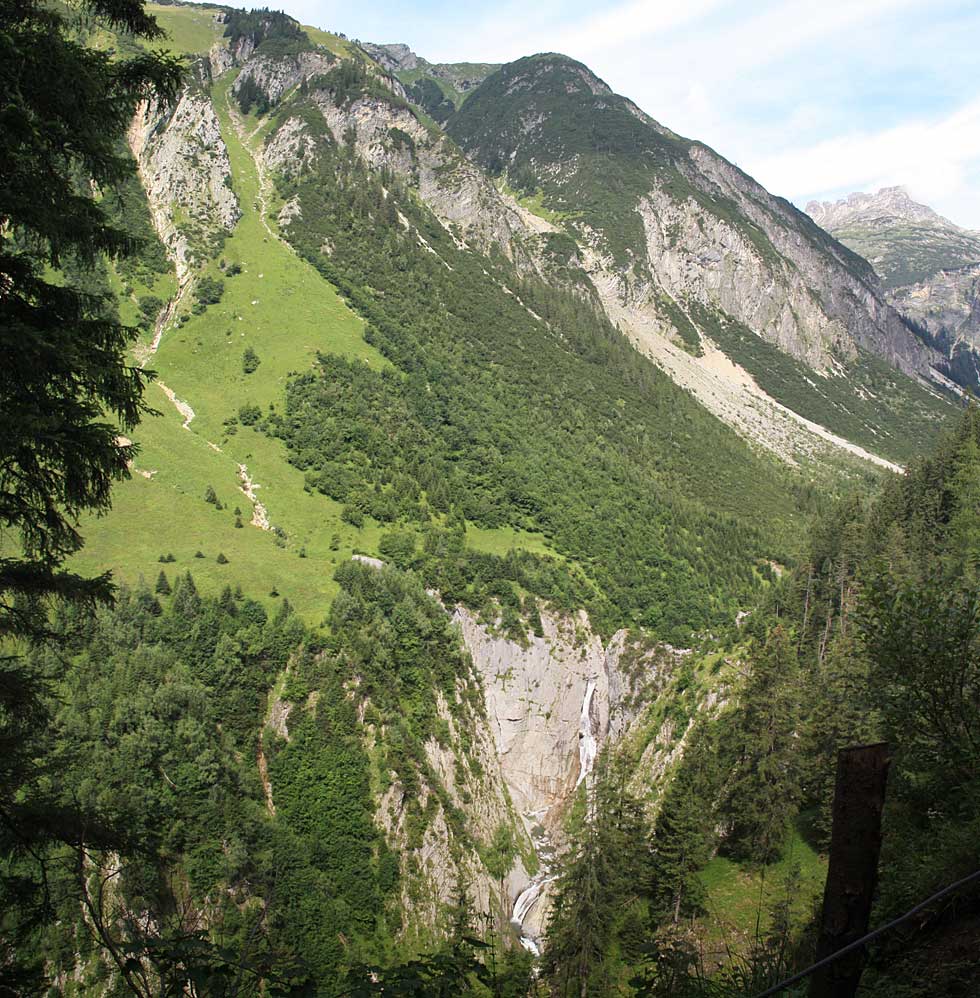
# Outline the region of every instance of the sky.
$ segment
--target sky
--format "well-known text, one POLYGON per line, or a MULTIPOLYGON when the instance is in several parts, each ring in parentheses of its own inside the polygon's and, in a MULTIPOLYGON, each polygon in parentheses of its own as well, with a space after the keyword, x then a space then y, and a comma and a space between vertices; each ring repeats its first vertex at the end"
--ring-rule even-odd
POLYGON ((374 42, 403 42, 430 61, 504 62, 537 52, 558 51, 583 61, 610 85, 674 131, 707 143, 770 189, 804 207, 809 200, 833 200, 852 191, 899 185, 961 226, 980 230, 980 0, 563 0, 463 0, 418 0, 412 4, 345 0, 286 0, 285 9, 304 23, 374 42))

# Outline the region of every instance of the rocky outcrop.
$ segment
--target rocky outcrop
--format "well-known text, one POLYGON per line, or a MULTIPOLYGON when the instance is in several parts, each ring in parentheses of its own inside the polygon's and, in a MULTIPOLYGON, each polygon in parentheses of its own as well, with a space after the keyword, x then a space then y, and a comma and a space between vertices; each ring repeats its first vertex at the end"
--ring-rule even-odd
POLYGON ((537 877, 511 880, 519 888, 511 895, 529 949, 543 936, 549 903, 549 860, 551 852, 564 846, 562 820, 578 787, 584 782, 598 751, 608 742, 623 739, 632 724, 668 685, 685 653, 658 643, 645 643, 620 630, 605 644, 593 631, 584 612, 570 618, 542 611, 542 636, 530 635, 521 643, 497 633, 464 608, 457 608, 454 617, 483 686, 490 737, 503 783, 535 846, 542 866, 537 877))
POLYGON ((805 209, 813 221, 870 262, 888 289, 924 282, 942 270, 957 269, 980 261, 980 233, 962 228, 925 205, 915 201, 904 187, 887 187, 873 194, 857 192, 835 202, 810 202, 805 209))
POLYGON ((316 75, 326 73, 336 61, 336 57, 324 50, 303 51, 290 55, 267 56, 260 49, 245 61, 232 89, 236 95, 247 80, 251 80, 265 95, 270 105, 276 105, 287 91, 316 75))
POLYGON ((235 57, 227 45, 221 42, 216 42, 211 48, 209 52, 209 61, 211 74, 212 78, 217 78, 230 68, 235 64, 235 57))
MULTIPOLYGON (((448 139, 425 126, 408 107, 377 97, 362 97, 347 105, 340 105, 329 91, 319 90, 313 96, 334 140, 339 144, 351 136, 358 155, 372 168, 388 170, 407 181, 442 222, 461 239, 480 250, 501 249, 511 257, 521 256, 524 239, 531 233, 516 210, 507 205, 493 184, 479 168, 461 155, 448 139)), ((268 156, 281 164, 286 163, 287 156, 270 150, 268 156)), ((294 129, 289 142, 304 141, 294 129)), ((270 139, 270 148, 279 140, 278 134, 270 139)))
MULTIPOLYGON (((378 802, 376 817, 390 845, 403 855, 400 908, 412 913, 408 931, 421 937, 438 930, 447 907, 455 901, 461 884, 465 885, 471 905, 478 912, 495 912, 500 923, 507 923, 512 899, 530 878, 520 853, 528 854, 531 847, 513 807, 485 724, 463 722, 440 695, 437 712, 447 734, 441 742, 431 738, 425 747, 426 759, 435 783, 423 783, 418 799, 413 801, 414 811, 433 809, 419 840, 414 840, 411 815, 404 786, 396 778, 378 802), (505 878, 499 881, 490 874, 479 855, 479 846, 489 845, 499 828, 509 828, 519 849, 505 878), (453 825, 442 802, 445 798, 465 823, 465 838, 461 839, 459 828, 453 825)), ((383 739, 385 733, 369 727, 369 737, 383 739)))
POLYGON ((214 254, 226 234, 232 230, 242 213, 231 185, 231 166, 217 116, 208 94, 201 86, 195 84, 185 88, 176 104, 168 109, 154 102, 143 104, 135 116, 128 133, 130 147, 136 159, 158 233, 176 264, 179 278, 187 273, 193 264, 214 254))
POLYGON ((927 326, 934 335, 946 335, 956 342, 963 340, 980 347, 980 262, 953 269, 941 270, 928 280, 894 289, 890 296, 896 308, 927 326))
POLYGON ((447 82, 459 93, 464 94, 474 89, 493 72, 499 68, 499 64, 468 63, 441 63, 433 64, 419 56, 403 43, 381 44, 363 43, 362 47, 377 63, 390 73, 421 71, 424 75, 447 82))
MULTIPOLYGON (((297 117, 288 117, 269 138, 262 152, 262 160, 265 167, 287 177, 294 176, 312 168, 315 163, 317 155, 317 142, 304 122, 297 117)), ((287 212, 287 221, 293 215, 287 212)), ((300 211, 296 205, 296 214, 300 211)))

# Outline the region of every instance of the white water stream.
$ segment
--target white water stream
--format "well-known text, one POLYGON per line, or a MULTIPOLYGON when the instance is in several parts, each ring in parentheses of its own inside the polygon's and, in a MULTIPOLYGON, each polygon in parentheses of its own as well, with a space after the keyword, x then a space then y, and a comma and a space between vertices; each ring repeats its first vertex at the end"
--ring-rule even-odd
MULTIPOLYGON (((555 880, 558 874, 551 874, 552 847, 546 829, 539 823, 532 828, 531 833, 540 862, 540 870, 515 900, 511 921, 520 933, 520 944, 535 957, 540 957, 540 940, 524 930, 524 923, 539 900, 547 884, 555 880)), ((597 682, 596 677, 590 677, 587 681, 580 717, 579 740, 579 772, 575 786, 576 790, 591 774, 596 758, 598 746, 592 727, 591 710, 597 682)), ((550 808, 539 811, 530 813, 525 816, 536 820, 545 815, 550 808)))
POLYGON ((596 678, 592 677, 588 681, 582 707, 579 734, 579 750, 580 768, 576 788, 591 775, 597 752, 597 742, 592 729, 591 714, 591 706, 596 687, 596 678))

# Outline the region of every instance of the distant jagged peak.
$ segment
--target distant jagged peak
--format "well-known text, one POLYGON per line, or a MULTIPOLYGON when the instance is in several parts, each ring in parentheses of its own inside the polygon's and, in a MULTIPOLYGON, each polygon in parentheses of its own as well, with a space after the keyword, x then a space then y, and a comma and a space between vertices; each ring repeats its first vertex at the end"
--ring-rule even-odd
POLYGON ((362 48, 385 69, 394 75, 419 73, 444 80, 461 93, 465 93, 477 87, 486 77, 499 68, 499 64, 459 62, 449 63, 432 63, 415 52, 405 43, 391 43, 379 44, 367 42, 362 44, 362 48))
POLYGON ((418 68, 420 60, 419 56, 405 43, 387 43, 383 44, 367 43, 362 43, 362 47, 377 61, 390 72, 411 71, 418 68))
POLYGON ((876 193, 854 192, 835 202, 823 202, 811 201, 806 207, 806 212, 818 225, 831 232, 849 225, 858 224, 892 224, 901 222, 962 230, 951 221, 940 215, 930 207, 914 200, 905 186, 892 186, 879 189, 876 193))

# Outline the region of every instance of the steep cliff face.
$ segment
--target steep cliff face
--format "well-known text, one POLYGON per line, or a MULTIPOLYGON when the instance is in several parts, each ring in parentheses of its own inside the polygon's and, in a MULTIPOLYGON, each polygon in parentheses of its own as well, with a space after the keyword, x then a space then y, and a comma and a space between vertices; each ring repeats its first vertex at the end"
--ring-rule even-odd
POLYGON ((243 61, 239 60, 242 67, 232 87, 233 93, 238 94, 249 80, 263 93, 271 106, 277 104, 286 92, 311 77, 328 71, 337 60, 331 53, 324 51, 305 51, 284 55, 267 55, 260 49, 243 61))
POLYGON ((350 141, 357 154, 370 168, 389 171, 408 184, 457 238, 481 251, 500 250, 530 266, 529 255, 523 248, 526 238, 532 234, 516 208, 508 204, 479 167, 467 160, 445 136, 423 124, 409 106, 392 93, 390 97, 366 95, 347 102, 326 84, 315 88, 310 99, 326 124, 326 136, 297 117, 288 118, 267 140, 264 159, 269 167, 287 175, 300 171, 315 153, 317 142, 330 141, 340 146, 350 141))
MULTIPOLYGON (((660 643, 647 643, 623 630, 604 643, 594 632, 585 613, 569 616, 541 612, 542 634, 520 643, 496 633, 464 608, 457 608, 454 617, 484 690, 489 737, 502 781, 537 853, 537 874, 512 877, 513 922, 520 926, 524 943, 533 951, 544 934, 548 916, 553 855, 565 846, 563 820, 579 788, 588 782, 598 752, 621 741, 667 687, 688 653, 660 643)), ((642 787, 643 795, 655 794, 668 763, 658 768, 645 758, 640 782, 655 770, 659 779, 642 787)))
POLYGON ((951 374, 959 384, 980 386, 980 262, 950 269, 944 269, 919 282, 894 288, 888 294, 895 308, 925 327, 948 356, 951 374))
POLYGON ((231 166, 218 119, 209 95, 204 88, 210 81, 210 66, 206 61, 195 65, 195 78, 182 92, 177 103, 168 110, 154 103, 144 104, 129 129, 129 143, 136 159, 158 233, 176 264, 179 277, 183 277, 193 265, 213 255, 226 234, 233 229, 241 214, 237 198, 231 186, 231 166))

